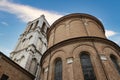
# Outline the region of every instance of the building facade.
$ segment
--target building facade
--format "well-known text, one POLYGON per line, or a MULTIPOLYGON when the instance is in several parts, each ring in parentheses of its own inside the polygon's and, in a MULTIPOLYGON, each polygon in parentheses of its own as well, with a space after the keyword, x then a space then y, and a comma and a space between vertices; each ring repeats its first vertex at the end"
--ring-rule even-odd
POLYGON ((0 80, 120 80, 120 47, 115 43, 107 39, 105 35, 105 30, 103 24, 95 17, 91 15, 87 14, 77 13, 73 13, 75 14, 70 14, 62 17, 54 22, 51 26, 49 24, 45 18, 45 16, 43 15, 36 19, 28 23, 26 28, 22 35, 21 35, 15 48, 10 54, 10 58, 6 57, 5 55, 0 52, 0 80))
POLYGON ((36 80, 40 80, 40 60, 44 52, 46 51, 47 47, 47 43, 46 34, 47 30, 49 27, 49 25, 47 21, 46 20, 44 15, 41 16, 33 21, 32 21, 28 23, 26 28, 24 32, 20 37, 16 47, 15 46, 15 50, 10 54, 10 58, 15 62, 31 73, 36 76, 36 80))
POLYGON ((35 76, 34 78, 34 75, 33 75, 19 65, 6 56, 1 52, 0 53, 0 80, 34 80, 35 76))
POLYGON ((74 13, 76 14, 73 14, 67 15, 59 19, 53 23, 48 31, 47 36, 48 44, 48 48, 46 52, 42 55, 41 62, 41 75, 40 73, 41 80, 120 80, 120 48, 118 45, 111 41, 106 38, 105 33, 104 27, 100 21, 96 18, 93 16, 86 14, 74 13))

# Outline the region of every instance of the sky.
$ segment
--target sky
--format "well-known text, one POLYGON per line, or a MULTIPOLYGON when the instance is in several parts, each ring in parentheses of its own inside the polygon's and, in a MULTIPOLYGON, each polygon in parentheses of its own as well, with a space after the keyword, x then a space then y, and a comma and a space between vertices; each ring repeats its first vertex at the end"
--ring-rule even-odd
POLYGON ((4 53, 5 55, 9 56, 9 53, 13 51, 17 43, 19 37, 24 31, 28 22, 33 20, 39 17, 44 14, 46 18, 50 25, 56 20, 61 17, 68 14, 75 13, 84 13, 92 15, 96 17, 103 23, 106 33, 107 38, 112 41, 113 41, 119 45, 120 46, 120 7, 120 1, 118 0, 0 0, 0 51, 4 53))

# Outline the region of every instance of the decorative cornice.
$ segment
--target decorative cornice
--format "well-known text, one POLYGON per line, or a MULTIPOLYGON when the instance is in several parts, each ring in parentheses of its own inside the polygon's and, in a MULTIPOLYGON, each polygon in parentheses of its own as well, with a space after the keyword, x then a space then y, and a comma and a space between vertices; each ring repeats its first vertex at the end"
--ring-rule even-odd
MULTIPOLYGON (((35 51, 39 53, 41 55, 43 54, 38 50, 37 49, 35 45, 33 44, 30 45, 22 49, 15 51, 14 51, 9 54, 13 53, 17 53, 20 52, 24 50, 28 50, 27 49, 32 46, 33 48, 34 46, 35 51)), ((34 51, 30 49, 30 51, 34 52, 34 51)))
MULTIPOLYGON (((34 47, 35 51, 37 52, 41 55, 43 54, 41 52, 37 50, 36 46, 34 44, 30 44, 32 45, 29 45, 30 48, 31 46, 34 47)), ((34 51, 33 50, 33 52, 34 52, 34 51)))
MULTIPOLYGON (((114 49, 117 49, 120 53, 120 47, 115 43, 114 42, 107 39, 98 37, 89 36, 87 37, 81 37, 73 38, 66 40, 60 42, 52 46, 48 49, 47 50, 42 56, 41 61, 40 65, 41 64, 42 66, 42 62, 43 60, 50 52, 59 47, 61 47, 71 43, 75 43, 79 41, 80 42, 90 41, 91 42, 99 42, 107 44, 112 46, 116 48, 114 49)), ((120 54, 119 53, 119 55, 120 55, 120 54)))

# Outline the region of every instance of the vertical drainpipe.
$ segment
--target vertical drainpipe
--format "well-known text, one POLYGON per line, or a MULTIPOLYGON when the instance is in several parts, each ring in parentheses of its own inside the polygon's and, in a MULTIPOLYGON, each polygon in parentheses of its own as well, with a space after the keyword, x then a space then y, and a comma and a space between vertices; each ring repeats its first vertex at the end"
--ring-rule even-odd
MULTIPOLYGON (((92 41, 93 46, 96 52, 99 59, 99 63, 100 62, 104 72, 106 79, 109 80, 109 79, 106 72, 105 71, 104 66, 102 65, 104 65, 101 60, 99 55, 98 52, 97 48, 95 46, 94 42, 92 41)), ((83 19, 86 19, 82 17, 82 19, 81 19, 86 31, 87 36, 89 36, 89 34, 86 27, 85 22, 88 22, 83 19)))

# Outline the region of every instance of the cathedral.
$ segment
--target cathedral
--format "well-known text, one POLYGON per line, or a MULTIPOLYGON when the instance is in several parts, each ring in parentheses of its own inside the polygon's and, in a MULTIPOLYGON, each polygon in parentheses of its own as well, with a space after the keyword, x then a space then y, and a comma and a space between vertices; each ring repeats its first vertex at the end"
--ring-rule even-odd
POLYGON ((120 48, 117 44, 112 41, 108 40, 105 35, 105 30, 103 24, 95 17, 91 15, 82 13, 74 13, 62 17, 57 20, 51 25, 50 26, 46 19, 44 15, 42 15, 38 18, 32 21, 28 22, 25 31, 21 34, 17 44, 14 50, 10 53, 10 57, 5 56, 1 51, 0 54, 0 80, 120 80, 120 48))

